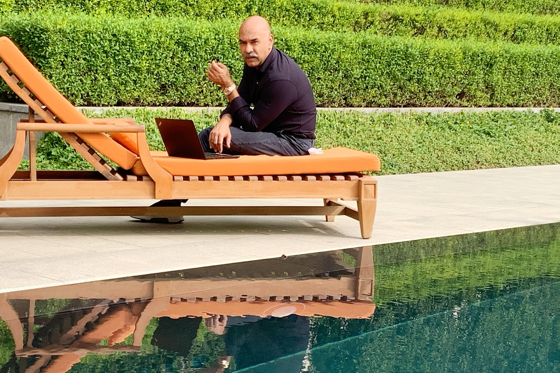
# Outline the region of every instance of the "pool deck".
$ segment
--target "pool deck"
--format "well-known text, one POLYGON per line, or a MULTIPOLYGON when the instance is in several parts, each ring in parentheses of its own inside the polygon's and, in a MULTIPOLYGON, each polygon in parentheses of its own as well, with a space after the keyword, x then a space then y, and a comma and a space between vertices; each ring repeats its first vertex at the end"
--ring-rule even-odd
MULTIPOLYGON (((560 222, 560 165, 386 176, 378 176, 379 189, 377 213, 371 240, 361 239, 358 222, 346 217, 337 217, 334 223, 328 223, 320 216, 230 216, 187 217, 182 224, 149 224, 137 222, 127 217, 33 218, 16 218, 0 219, 0 293, 158 272, 330 250, 518 227, 560 222)), ((192 200, 189 205, 245 204, 290 205, 290 200, 234 200, 230 201, 192 200)), ((23 206, 44 205, 48 203, 3 201, 2 206, 23 206)), ((304 200, 311 205, 322 205, 322 200, 304 200)), ((111 201, 113 205, 129 205, 131 201, 111 201)), ((86 201, 88 205, 99 205, 98 201, 86 201)), ((139 201, 148 206, 153 200, 139 201)))

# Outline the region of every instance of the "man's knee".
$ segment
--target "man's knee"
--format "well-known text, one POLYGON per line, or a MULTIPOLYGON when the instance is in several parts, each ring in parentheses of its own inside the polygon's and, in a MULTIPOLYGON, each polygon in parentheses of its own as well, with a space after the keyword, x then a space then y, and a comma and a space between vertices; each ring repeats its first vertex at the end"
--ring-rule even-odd
POLYGON ((207 152, 211 152, 211 149, 209 145, 209 135, 213 127, 208 127, 199 132, 198 137, 204 151, 207 152))

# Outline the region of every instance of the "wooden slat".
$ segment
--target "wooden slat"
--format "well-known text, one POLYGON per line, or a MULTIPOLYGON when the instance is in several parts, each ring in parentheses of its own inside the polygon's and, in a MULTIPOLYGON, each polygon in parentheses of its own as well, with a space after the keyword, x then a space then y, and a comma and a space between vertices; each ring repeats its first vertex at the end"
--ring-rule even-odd
MULTIPOLYGON (((39 170, 37 173, 37 180, 81 180, 83 181, 88 180, 107 180, 96 171, 63 171, 65 170, 43 171, 39 170)), ((30 172, 27 170, 19 170, 14 173, 12 180, 30 180, 30 172)), ((127 175, 131 177, 134 176, 135 175, 127 175)))
POLYGON ((288 178, 288 180, 296 182, 302 181, 303 179, 301 175, 290 175, 288 178))
POLYGON ((144 126, 138 125, 112 125, 90 124, 79 124, 57 123, 42 123, 20 122, 17 125, 17 129, 29 131, 67 132, 92 133, 109 133, 114 132, 133 133, 144 132, 144 126))
POLYGON ((30 132, 29 134, 28 132, 29 146, 29 162, 30 180, 33 181, 37 181, 37 177, 36 156, 36 137, 35 132, 30 132))
POLYGON ((106 163, 102 158, 98 156, 92 148, 80 138, 77 135, 68 133, 60 132, 59 134, 87 161, 108 180, 119 181, 123 181, 123 177, 119 175, 109 166, 106 163), (93 150, 93 154, 89 153, 93 150))
POLYGON ((86 206, 82 207, 18 207, 0 208, 0 217, 51 217, 74 216, 135 216, 140 215, 163 216, 175 215, 196 216, 250 215, 336 215, 345 214, 346 207, 336 206, 193 206, 171 207, 152 207, 148 206, 134 207, 127 206, 119 207, 97 207, 86 206))
POLYGON ((109 346, 85 345, 78 347, 68 347, 57 345, 41 348, 37 348, 27 347, 16 352, 16 357, 45 356, 51 356, 71 354, 81 354, 94 353, 97 355, 106 355, 113 354, 116 352, 139 352, 141 347, 122 345, 109 346))
POLYGON ((313 182, 317 180, 316 176, 314 175, 305 175, 304 177, 303 175, 303 180, 309 182, 313 182))

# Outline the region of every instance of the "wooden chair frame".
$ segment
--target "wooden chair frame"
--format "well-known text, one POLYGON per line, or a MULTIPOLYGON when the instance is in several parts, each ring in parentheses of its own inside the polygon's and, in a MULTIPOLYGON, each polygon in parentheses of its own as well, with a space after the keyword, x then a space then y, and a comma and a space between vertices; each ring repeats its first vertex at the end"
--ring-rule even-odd
POLYGON ((323 206, 261 206, 233 207, 229 206, 185 207, 108 206, 98 207, 0 207, 0 217, 89 216, 129 216, 148 215, 153 216, 188 215, 324 215, 327 221, 332 222, 337 215, 345 215, 359 221, 361 236, 366 239, 371 237, 376 208, 377 194, 377 182, 373 177, 357 173, 317 175, 223 176, 173 176, 157 164, 150 153, 143 125, 110 125, 111 120, 92 120, 92 124, 80 124, 64 123, 29 90, 4 62, 0 62, 0 75, 13 91, 20 96, 29 107, 28 119, 18 123, 14 146, 0 161, 0 200, 22 200, 137 199, 220 199, 279 198, 285 199, 318 198, 323 199, 323 206), (139 158, 149 176, 122 175, 115 170, 91 147, 75 133, 108 133, 135 133, 139 151, 139 158), (36 162, 35 135, 37 131, 58 133, 97 171, 37 171, 36 162), (29 141, 29 171, 17 171, 23 157, 26 141, 29 141), (339 200, 357 201, 357 210, 342 204, 339 200), (42 119, 36 121, 36 114, 42 119))

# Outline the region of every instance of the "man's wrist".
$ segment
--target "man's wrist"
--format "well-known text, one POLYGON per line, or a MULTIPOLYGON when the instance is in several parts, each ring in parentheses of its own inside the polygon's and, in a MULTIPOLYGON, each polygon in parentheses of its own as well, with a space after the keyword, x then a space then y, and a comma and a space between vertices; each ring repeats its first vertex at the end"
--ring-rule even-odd
POLYGON ((232 83, 231 85, 223 87, 222 89, 225 95, 228 96, 232 94, 236 88, 236 87, 235 83, 232 83))

